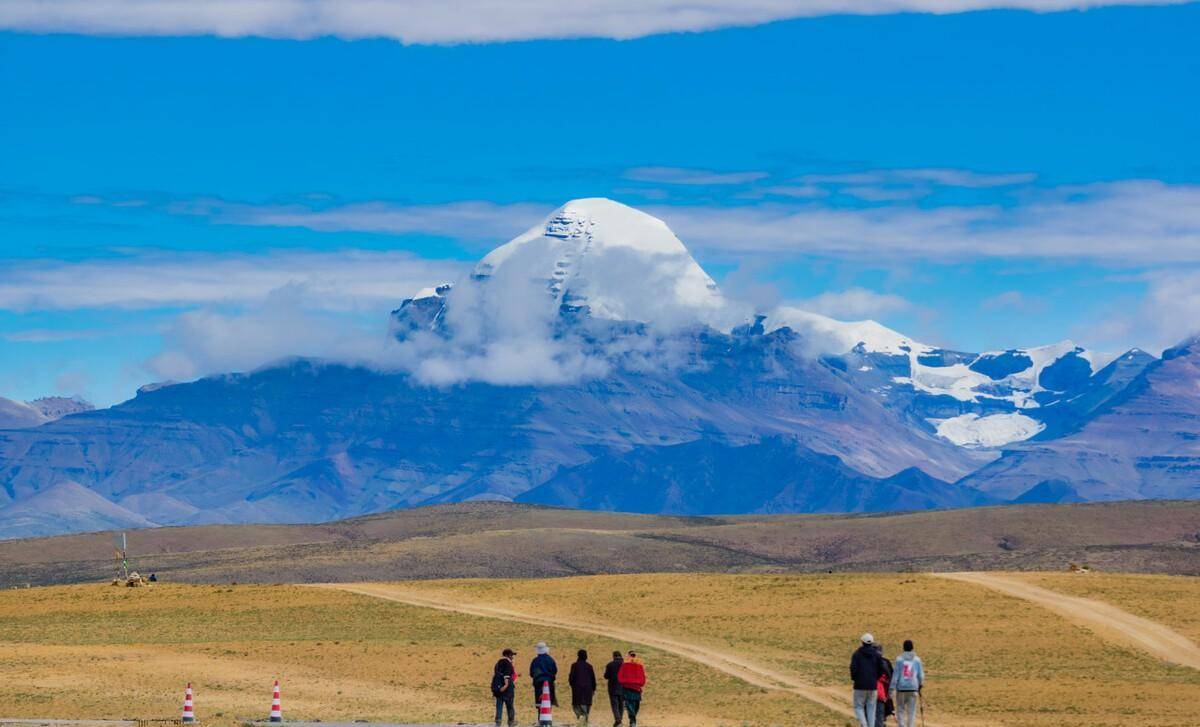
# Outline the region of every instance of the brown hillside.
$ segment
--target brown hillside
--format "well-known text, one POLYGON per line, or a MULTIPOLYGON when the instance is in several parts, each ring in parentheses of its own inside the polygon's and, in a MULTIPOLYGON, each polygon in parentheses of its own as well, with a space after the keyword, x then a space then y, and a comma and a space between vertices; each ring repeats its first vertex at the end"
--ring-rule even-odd
MULTIPOLYGON (((714 571, 752 571, 1061 570, 1070 562, 1085 562, 1101 570, 1200 575, 1200 501, 1138 501, 1100 504, 1018 506, 877 515, 833 516, 794 515, 681 518, 570 510, 504 503, 467 503, 397 511, 321 525, 255 525, 182 527, 129 531, 132 567, 178 582, 311 582, 483 577, 533 577, 607 573, 714 571)), ((107 532, 0 542, 0 586, 96 581, 111 575, 113 562, 112 539, 107 532)))

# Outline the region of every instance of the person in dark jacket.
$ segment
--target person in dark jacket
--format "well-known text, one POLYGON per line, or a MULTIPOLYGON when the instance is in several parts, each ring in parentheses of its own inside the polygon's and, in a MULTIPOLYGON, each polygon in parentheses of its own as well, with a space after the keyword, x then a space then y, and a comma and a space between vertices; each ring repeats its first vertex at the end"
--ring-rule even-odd
POLYGON ((517 676, 513 659, 517 655, 514 650, 507 648, 502 651, 502 658, 495 664, 493 679, 493 692, 496 701, 495 708, 495 726, 500 727, 503 711, 507 709, 507 724, 511 727, 516 725, 514 701, 515 697, 515 681, 517 676))
POLYGON ((557 673, 557 667, 556 663, 549 653, 549 649, 545 642, 539 642, 535 647, 536 655, 530 665, 529 675, 533 685, 535 707, 540 703, 542 688, 545 683, 549 685, 552 705, 558 706, 555 688, 555 681, 557 673))
POLYGON ((884 670, 882 659, 874 646, 874 637, 869 633, 865 633, 861 638, 861 645, 853 654, 850 664, 850 674, 853 684, 853 699, 854 711, 860 727, 874 727, 876 715, 878 681, 884 670))
POLYGON ((887 718, 895 713, 894 704, 890 695, 890 685, 893 674, 893 665, 886 657, 884 647, 877 643, 875 645, 881 659, 883 670, 877 683, 877 701, 875 727, 886 727, 887 718))
POLYGON ((607 682, 607 689, 614 718, 614 727, 620 727, 623 719, 624 709, 623 691, 619 682, 619 672, 623 662, 622 654, 618 651, 612 653, 613 659, 606 665, 603 675, 607 682))
POLYGON ((577 719, 582 720, 582 725, 588 725, 590 711, 597 685, 595 673, 591 664, 587 661, 588 655, 586 650, 580 649, 577 654, 577 661, 572 664, 569 674, 569 683, 571 691, 573 711, 577 719))

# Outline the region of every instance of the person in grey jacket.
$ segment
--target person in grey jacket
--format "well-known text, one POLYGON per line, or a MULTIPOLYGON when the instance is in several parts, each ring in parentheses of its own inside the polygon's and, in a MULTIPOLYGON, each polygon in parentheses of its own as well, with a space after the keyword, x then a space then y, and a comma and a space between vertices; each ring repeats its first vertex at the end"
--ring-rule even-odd
POLYGON ((903 651, 895 660, 891 685, 891 691, 894 697, 898 727, 916 727, 916 718, 920 692, 926 680, 922 660, 915 654, 912 640, 904 640, 903 651))

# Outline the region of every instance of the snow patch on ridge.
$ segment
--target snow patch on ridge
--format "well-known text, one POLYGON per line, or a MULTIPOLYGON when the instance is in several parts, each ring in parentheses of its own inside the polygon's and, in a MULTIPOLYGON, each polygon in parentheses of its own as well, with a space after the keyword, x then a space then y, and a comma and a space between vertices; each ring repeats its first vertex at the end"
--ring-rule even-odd
POLYGON ((771 312, 764 323, 764 330, 768 333, 786 327, 808 337, 820 352, 838 354, 846 353, 861 345, 866 351, 899 355, 904 355, 916 351, 933 350, 927 346, 913 341, 900 333, 871 320, 844 322, 822 315, 789 306, 780 306, 771 312))
POLYGON ((970 447, 994 447, 1028 439, 1044 429, 1045 425, 1023 414, 1014 412, 981 416, 971 413, 940 420, 932 419, 928 420, 936 426, 937 434, 959 446, 970 447))

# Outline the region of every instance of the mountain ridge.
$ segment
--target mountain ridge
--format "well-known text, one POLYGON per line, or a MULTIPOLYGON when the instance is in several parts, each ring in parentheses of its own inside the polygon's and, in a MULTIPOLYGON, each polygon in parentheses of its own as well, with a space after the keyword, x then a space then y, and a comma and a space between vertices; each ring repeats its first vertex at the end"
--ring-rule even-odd
POLYGON ((251 371, 141 388, 133 399, 105 410, 81 413, 31 429, 0 430, 0 507, 20 503, 69 479, 136 517, 164 524, 321 521, 402 507, 467 500, 536 498, 634 510, 650 507, 681 512, 819 510, 958 506, 1027 498, 1078 497, 1084 499, 1197 496, 1188 467, 1159 465, 1160 477, 1129 479, 1130 465, 1103 471, 1071 468, 1070 457, 1118 446, 1133 418, 1104 429, 1105 418, 1153 384, 1176 392, 1153 400, 1170 422, 1159 439, 1141 438, 1150 458, 1175 456, 1166 442, 1192 435, 1188 418, 1198 405, 1190 347, 1160 359, 1135 351, 1110 358, 1069 342, 977 354, 930 347, 872 321, 845 322, 783 306, 759 314, 726 298, 663 222, 611 201, 591 199, 568 203, 522 235, 491 252, 464 280, 433 285, 402 301, 389 320, 392 358, 368 366, 292 358, 251 371), (759 455, 776 465, 757 472, 735 463, 759 455), (1098 421, 1103 436, 1079 440, 1098 421))

